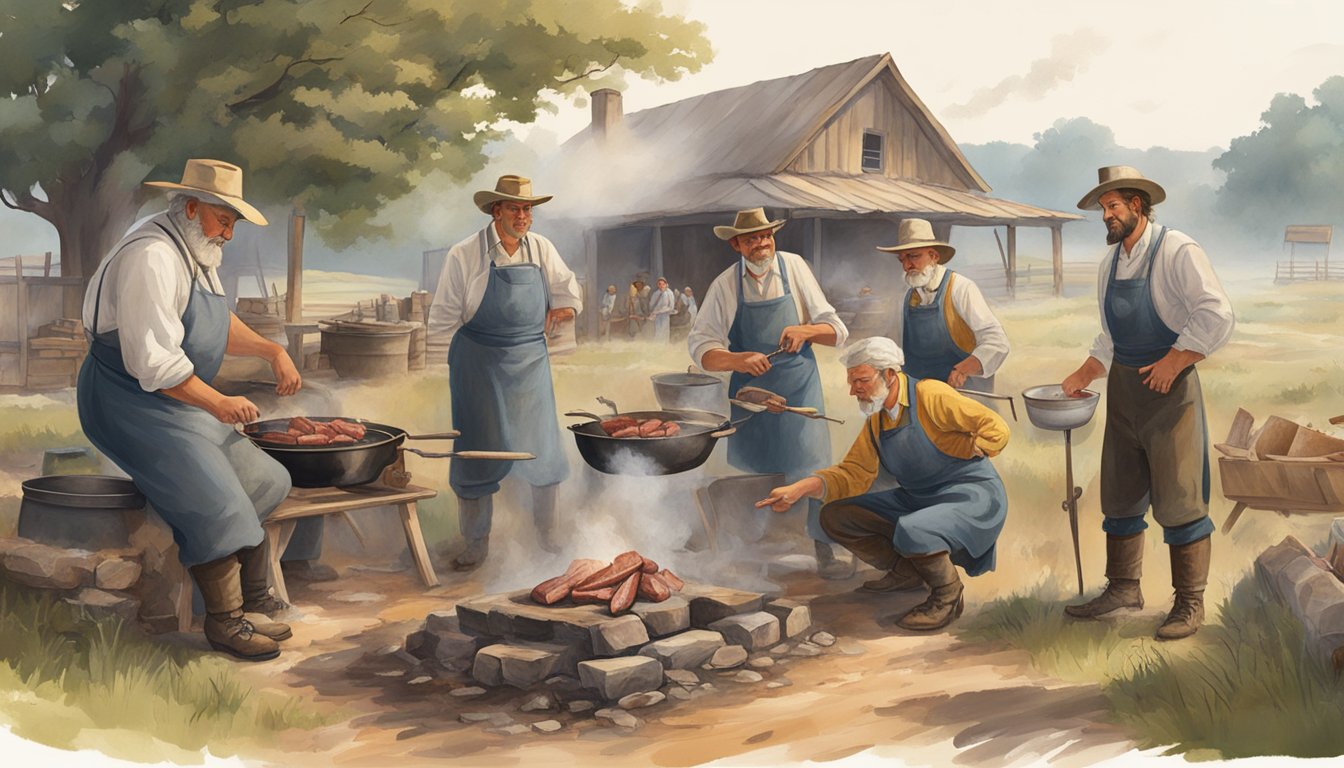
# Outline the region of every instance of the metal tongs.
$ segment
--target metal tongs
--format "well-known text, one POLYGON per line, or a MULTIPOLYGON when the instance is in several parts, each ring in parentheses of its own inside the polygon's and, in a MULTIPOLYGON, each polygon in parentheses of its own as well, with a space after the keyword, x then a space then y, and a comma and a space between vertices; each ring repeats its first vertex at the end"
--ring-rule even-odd
POLYGON ((1013 396, 1002 395, 966 389, 955 389, 959 393, 974 397, 998 400, 1004 400, 1008 402, 1014 422, 1018 421, 1013 396))

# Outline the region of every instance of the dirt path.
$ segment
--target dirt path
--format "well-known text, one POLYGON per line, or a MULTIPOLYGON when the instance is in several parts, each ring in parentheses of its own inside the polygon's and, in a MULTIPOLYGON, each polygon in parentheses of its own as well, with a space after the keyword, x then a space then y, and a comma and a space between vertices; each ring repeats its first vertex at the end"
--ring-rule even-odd
POLYGON ((815 624, 839 638, 826 656, 788 660, 787 668, 766 678, 789 681, 786 688, 715 680, 716 688, 689 701, 669 701, 634 713, 644 722, 633 732, 588 717, 518 712, 525 694, 505 688, 469 700, 451 696, 446 683, 410 684, 407 678, 360 670, 362 656, 402 641, 431 610, 445 610, 455 601, 481 592, 473 580, 450 576, 445 586, 423 593, 413 586, 411 573, 348 572, 341 582, 294 587, 293 596, 305 614, 280 660, 245 668, 256 684, 314 697, 351 714, 346 722, 281 749, 308 752, 299 763, 362 766, 411 765, 452 759, 466 765, 634 765, 691 766, 719 760, 732 765, 777 765, 850 759, 865 763, 898 757, 908 763, 1008 765, 1050 761, 1060 766, 1087 765, 1128 752, 1134 745, 1106 719, 1106 701, 1095 687, 1064 684, 1032 672, 1023 653, 959 641, 947 633, 919 637, 888 630, 892 619, 923 597, 912 593, 877 597, 850 592, 859 579, 837 585, 798 575, 783 584, 787 597, 810 600, 815 624), (554 717, 567 724, 559 733, 504 735, 458 721, 462 712, 505 712, 522 725, 554 717))

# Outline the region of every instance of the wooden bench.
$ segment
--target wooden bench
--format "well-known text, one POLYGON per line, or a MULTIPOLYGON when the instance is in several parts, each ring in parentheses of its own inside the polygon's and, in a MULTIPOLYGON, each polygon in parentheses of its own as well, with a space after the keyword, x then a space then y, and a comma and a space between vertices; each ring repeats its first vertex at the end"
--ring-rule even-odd
POLYGON ((438 495, 434 490, 413 485, 400 488, 372 484, 345 488, 293 488, 286 499, 262 522, 269 547, 269 567, 271 582, 278 598, 290 602, 280 565, 280 557, 289 543, 298 520, 303 518, 347 513, 358 510, 393 505, 398 508, 408 547, 420 576, 426 587, 438 586, 440 582, 430 562, 417 514, 417 501, 438 495))

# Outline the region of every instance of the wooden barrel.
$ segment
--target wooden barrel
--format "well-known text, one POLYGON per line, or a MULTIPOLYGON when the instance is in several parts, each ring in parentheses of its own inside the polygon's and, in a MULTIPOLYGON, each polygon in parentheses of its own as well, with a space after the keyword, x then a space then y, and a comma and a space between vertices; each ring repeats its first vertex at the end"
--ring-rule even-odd
POLYGON ((325 355, 340 378, 367 378, 407 373, 412 326, 405 324, 375 331, 361 331, 321 325, 321 352, 325 355))

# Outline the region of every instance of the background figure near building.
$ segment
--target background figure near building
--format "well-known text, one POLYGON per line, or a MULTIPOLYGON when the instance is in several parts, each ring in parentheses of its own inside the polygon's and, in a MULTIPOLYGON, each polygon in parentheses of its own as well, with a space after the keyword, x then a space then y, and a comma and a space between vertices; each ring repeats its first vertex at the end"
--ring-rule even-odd
POLYGON ((602 297, 599 310, 599 331, 598 336, 599 340, 610 338, 610 330, 617 297, 617 287, 613 284, 608 286, 602 297))
POLYGON ((694 323, 698 310, 698 306, 693 292, 691 287, 687 286, 683 290, 678 300, 690 323, 694 323))
POLYGON ((631 285, 626 301, 625 314, 627 336, 632 340, 638 336, 643 327, 643 323, 646 318, 646 313, 643 308, 641 298, 641 291, 646 287, 642 280, 634 280, 631 285))
POLYGON ((670 322, 671 316, 676 310, 676 296, 668 286, 666 278, 658 278, 657 283, 658 288, 652 295, 648 314, 654 322, 653 339, 656 343, 666 343, 670 341, 670 322))

